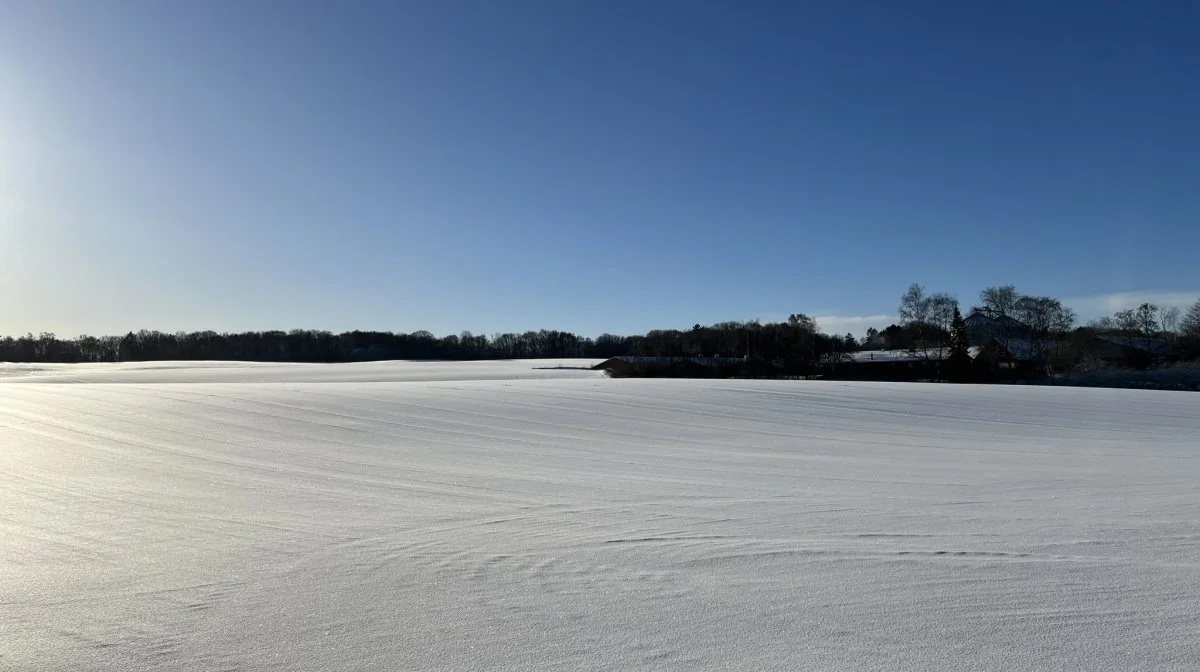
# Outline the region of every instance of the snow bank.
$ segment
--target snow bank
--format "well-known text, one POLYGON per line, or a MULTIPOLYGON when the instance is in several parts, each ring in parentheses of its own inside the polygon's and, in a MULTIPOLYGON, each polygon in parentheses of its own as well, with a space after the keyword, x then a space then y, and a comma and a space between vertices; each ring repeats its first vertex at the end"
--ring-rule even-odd
POLYGON ((484 380, 478 364, 386 364, 334 368, 231 366, 56 371, 0 387, 0 670, 498 670, 731 669, 742 670, 1180 670, 1200 661, 1200 395, 1126 390, 713 380, 484 380), (54 377, 126 383, 27 384, 54 377))

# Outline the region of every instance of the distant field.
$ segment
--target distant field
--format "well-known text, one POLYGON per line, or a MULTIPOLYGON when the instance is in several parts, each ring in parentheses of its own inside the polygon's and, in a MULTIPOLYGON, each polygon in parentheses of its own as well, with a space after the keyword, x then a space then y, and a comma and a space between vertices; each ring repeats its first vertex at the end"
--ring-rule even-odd
POLYGON ((528 362, 297 364, 0 365, 0 670, 1181 670, 1197 668, 1200 652, 1200 395, 1136 390, 778 381, 614 380, 592 371, 539 368, 578 365, 569 359, 528 362))

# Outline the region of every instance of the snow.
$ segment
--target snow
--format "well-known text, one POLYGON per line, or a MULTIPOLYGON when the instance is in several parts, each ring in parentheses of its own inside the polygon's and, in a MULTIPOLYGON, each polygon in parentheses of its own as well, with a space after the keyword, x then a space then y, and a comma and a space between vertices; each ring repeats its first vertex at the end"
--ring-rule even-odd
POLYGON ((784 381, 606 379, 596 372, 530 367, 563 363, 490 362, 335 365, 145 365, 0 367, 0 662, 3 670, 802 670, 1194 670, 1200 653, 1200 395, 1137 390, 784 381))
POLYGON ((287 383, 349 382, 428 382, 462 380, 513 380, 594 377, 603 377, 602 373, 583 373, 577 369, 589 368, 602 360, 550 359, 546 360, 503 360, 460 362, 438 361, 393 361, 333 364, 216 362, 139 362, 115 364, 17 364, 0 362, 0 380, 34 377, 34 381, 24 380, 20 382, 115 383, 215 383, 268 382, 287 383))
MULTIPOLYGON (((857 363, 866 362, 915 362, 934 359, 948 359, 951 353, 949 348, 940 349, 934 348, 927 352, 923 350, 870 350, 847 353, 850 360, 857 363)), ((973 359, 977 357, 982 348, 978 346, 971 346, 966 353, 973 359)))

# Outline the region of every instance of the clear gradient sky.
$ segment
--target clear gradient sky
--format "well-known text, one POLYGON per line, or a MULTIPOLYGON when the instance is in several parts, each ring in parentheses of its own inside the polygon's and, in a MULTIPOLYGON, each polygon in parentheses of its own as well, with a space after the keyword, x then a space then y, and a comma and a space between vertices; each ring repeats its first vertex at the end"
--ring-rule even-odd
POLYGON ((1067 298, 1085 318, 1144 299, 1186 304, 1200 294, 1200 2, 746 2, 594 0, 369 2, 0 0, 0 332, 121 333, 131 330, 318 328, 451 332, 562 328, 592 336, 807 312, 837 333, 886 322, 910 282, 954 293, 969 307, 983 286, 1013 282, 1021 291, 1067 298))

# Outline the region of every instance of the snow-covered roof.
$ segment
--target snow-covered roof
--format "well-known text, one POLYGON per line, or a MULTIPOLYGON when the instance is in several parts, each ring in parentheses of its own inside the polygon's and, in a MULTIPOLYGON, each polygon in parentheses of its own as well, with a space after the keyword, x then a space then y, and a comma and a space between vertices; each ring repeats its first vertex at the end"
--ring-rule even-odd
MULTIPOLYGON (((940 349, 930 349, 927 355, 925 350, 873 350, 848 353, 852 361, 856 363, 877 362, 914 362, 932 359, 939 360, 948 358, 952 352, 948 347, 940 349)), ((968 349, 968 355, 973 359, 979 354, 981 347, 973 346, 968 349)))
POLYGON ((631 364, 654 365, 666 365, 688 363, 703 366, 727 366, 745 362, 744 358, 716 357, 666 357, 644 356, 616 356, 596 366, 603 367, 608 361, 617 360, 631 364))

